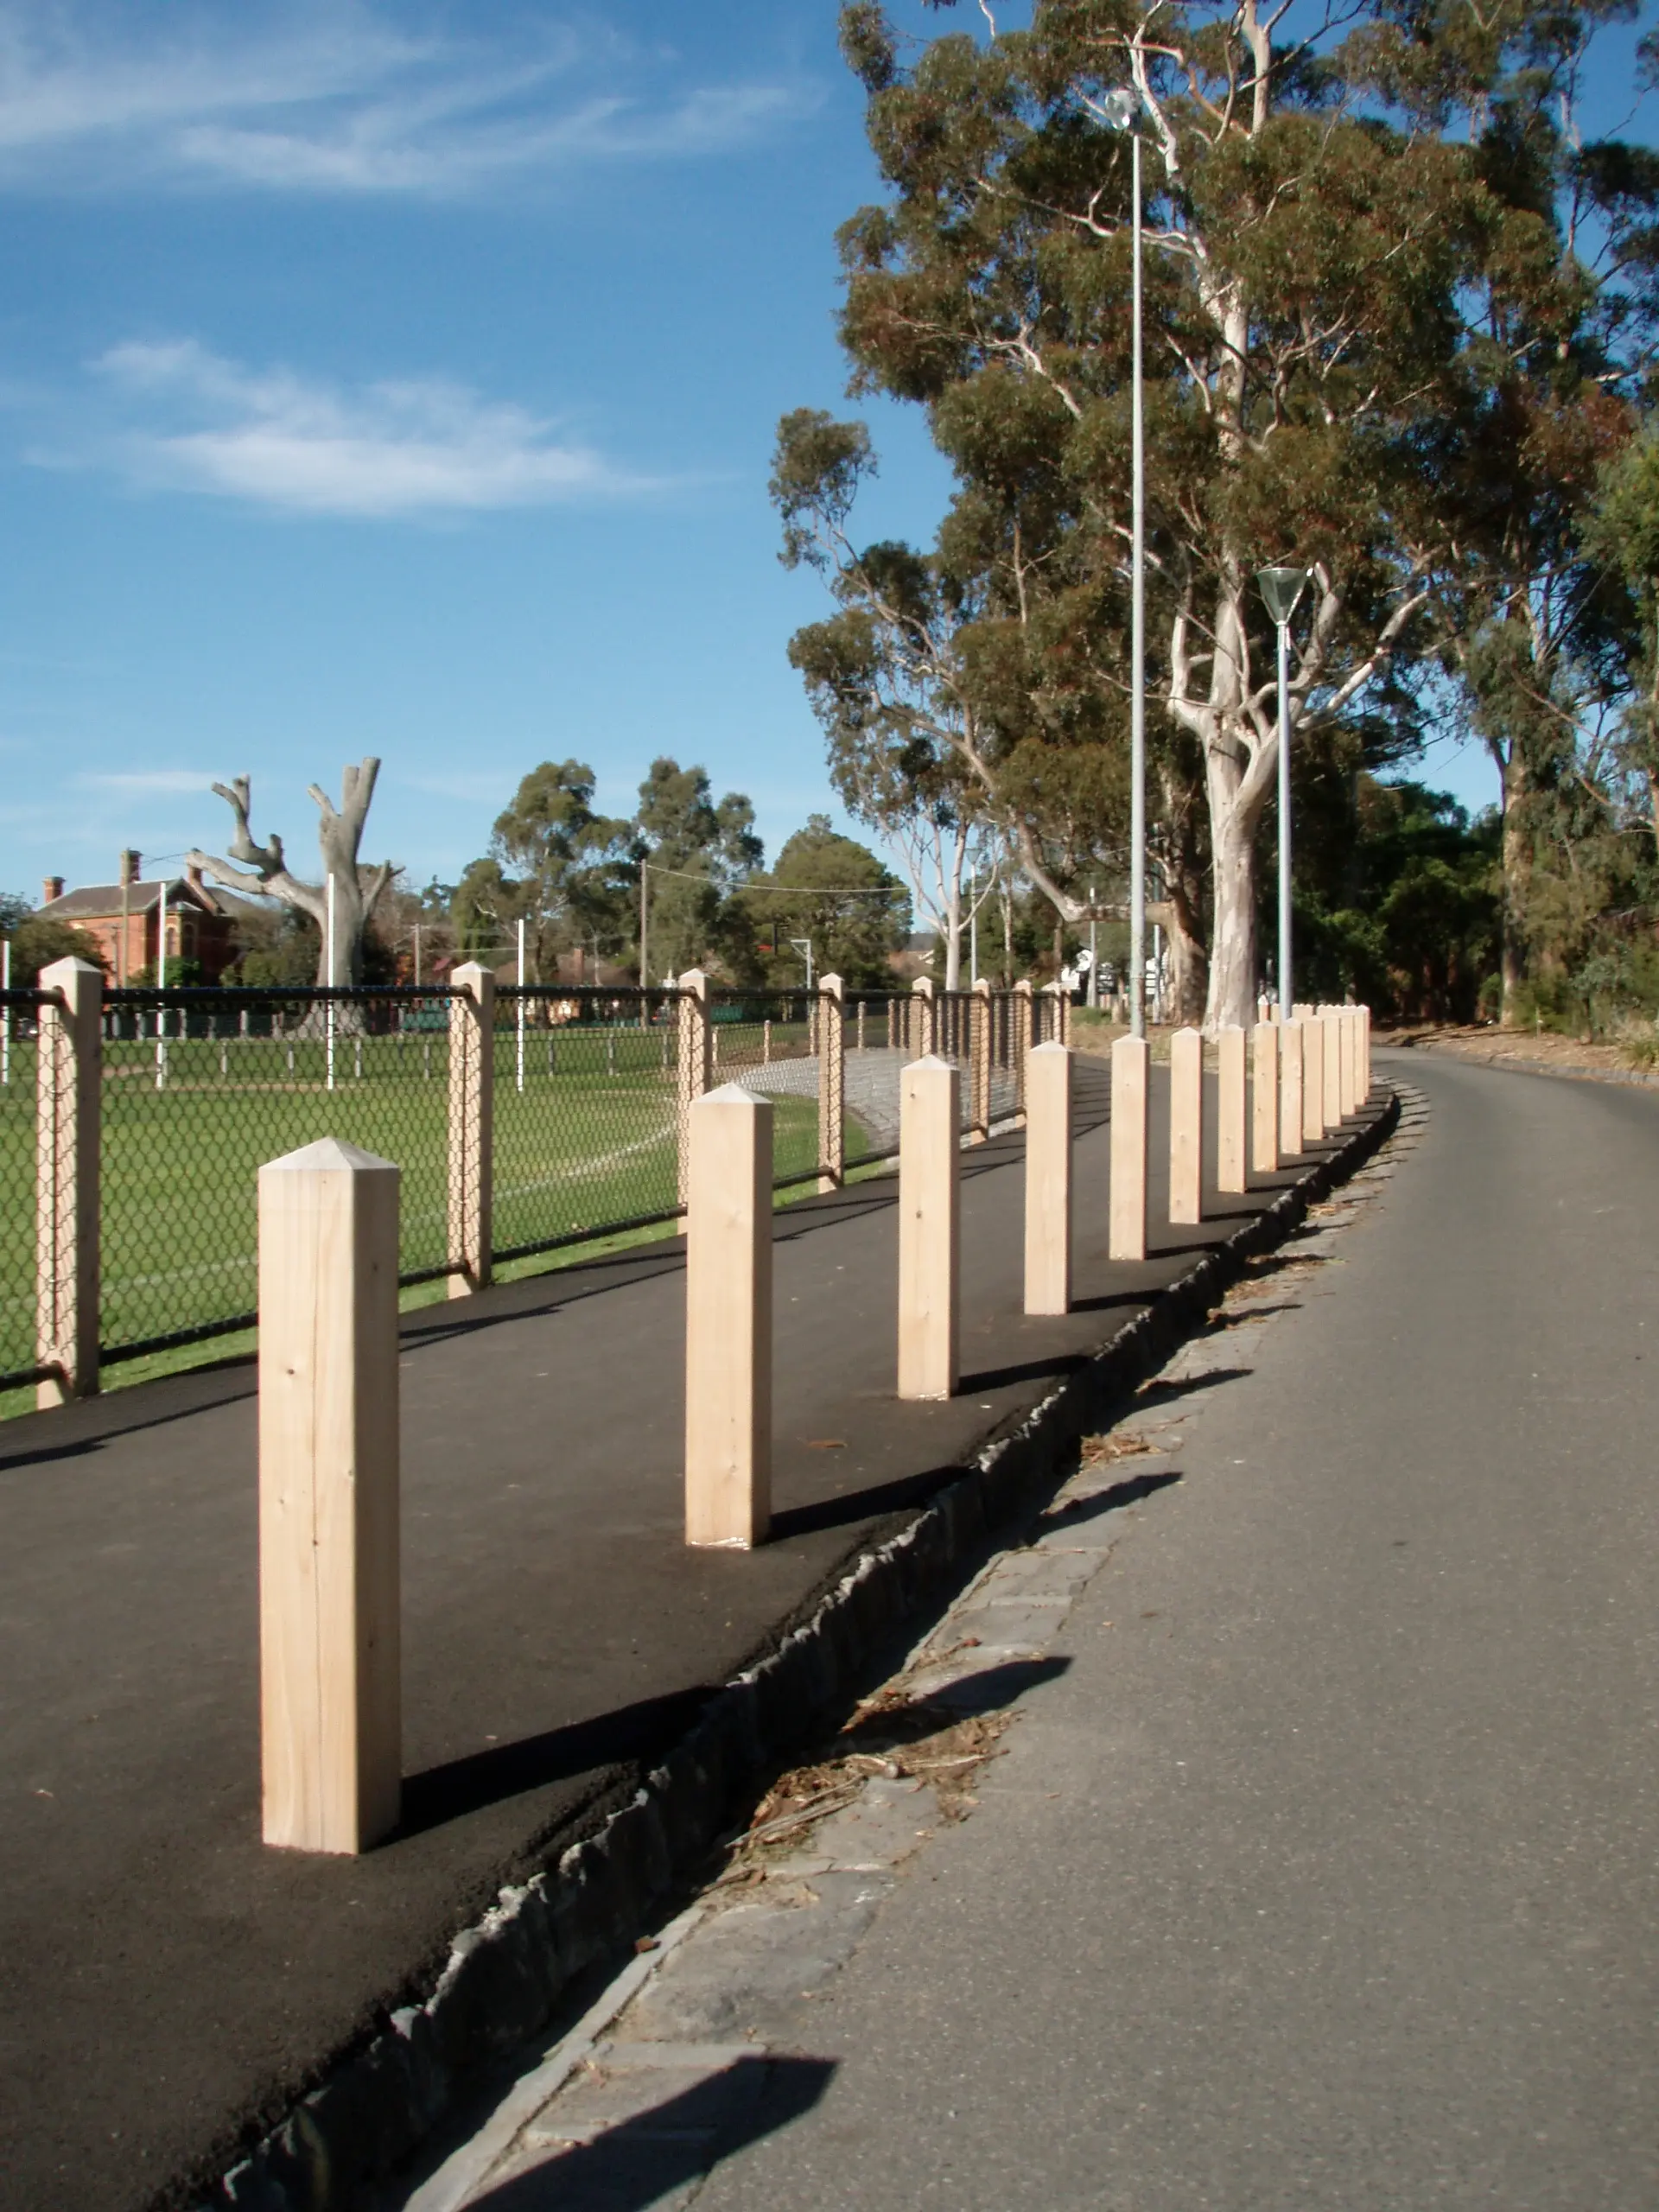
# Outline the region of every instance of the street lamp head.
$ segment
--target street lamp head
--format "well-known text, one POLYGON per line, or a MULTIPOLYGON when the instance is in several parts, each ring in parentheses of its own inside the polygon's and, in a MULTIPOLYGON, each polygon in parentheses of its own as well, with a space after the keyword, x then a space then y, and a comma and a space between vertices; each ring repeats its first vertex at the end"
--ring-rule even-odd
POLYGON ((1101 103, 1101 110, 1109 126, 1116 132, 1132 131, 1138 119, 1139 104, 1136 94, 1129 88, 1117 88, 1105 95, 1101 103))
POLYGON ((1275 625, 1283 627, 1291 620, 1306 584, 1308 572, 1305 569, 1285 566, 1268 566, 1258 571, 1257 581, 1263 600, 1275 625))

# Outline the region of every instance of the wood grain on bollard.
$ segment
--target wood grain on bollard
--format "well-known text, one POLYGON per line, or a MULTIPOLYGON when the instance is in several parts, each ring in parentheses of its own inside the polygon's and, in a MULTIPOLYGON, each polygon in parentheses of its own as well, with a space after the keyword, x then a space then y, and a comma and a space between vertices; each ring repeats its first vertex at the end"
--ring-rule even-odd
POLYGON ((898 1395, 902 1400, 936 1400, 954 1395, 959 1377, 959 1154, 960 1077, 954 1065, 930 1055, 906 1065, 901 1073, 899 1227, 898 1395))
POLYGON ((1251 1165, 1254 1173, 1266 1174, 1276 1172, 1279 1163, 1280 1082, 1279 1057, 1280 1028, 1276 1023, 1264 1020, 1252 1030, 1252 1136, 1251 1165))
POLYGON ((688 1546, 750 1548, 765 1539, 770 1522, 772 1375, 772 1103, 734 1083, 707 1093, 689 1108, 686 1274, 685 1535, 688 1546))
POLYGON ((1219 1192, 1239 1194, 1248 1189, 1247 1155, 1248 1101, 1245 1030, 1242 1027, 1225 1026, 1217 1032, 1217 1180, 1219 1192))
POLYGON ((321 1853, 359 1853, 397 1825, 401 1789, 399 1438, 397 1344, 398 1168, 331 1138, 263 1166, 258 1174, 258 1396, 260 1649, 264 1834, 268 1844, 321 1853))
POLYGON ((1321 1014, 1319 1025, 1324 1035, 1324 1081, 1323 1116, 1327 1131, 1338 1128, 1344 1117, 1342 1096, 1341 1059, 1341 1017, 1338 1009, 1328 1008, 1321 1014))
POLYGON ((1034 1049, 1027 1066, 1025 1240, 1025 1312, 1030 1315, 1060 1315, 1070 1311, 1071 1288, 1072 1054, 1068 1047, 1052 1041, 1034 1049))
POLYGON ((1338 1012, 1339 1047, 1340 1090, 1342 1110, 1344 1119, 1354 1111, 1358 1101, 1357 1076, 1357 1034, 1355 1009, 1344 1005, 1338 1012))
POLYGON ((1297 1018, 1280 1025, 1280 1062, 1281 1091, 1280 1150, 1281 1158, 1293 1159, 1302 1152, 1304 1142, 1303 1092, 1305 1065, 1305 1025, 1297 1018))
POLYGON ((1147 1255, 1149 1050, 1146 1039, 1129 1036, 1116 1039, 1111 1049, 1111 1080, 1109 1256, 1113 1260, 1143 1261, 1147 1255))
POLYGON ((1184 1028, 1174 1033, 1170 1040, 1170 1128, 1169 1218, 1172 1224, 1197 1224, 1202 1215, 1203 1115, 1203 1039, 1197 1029, 1184 1028))
POLYGON ((1324 1116, 1325 1029, 1323 1022, 1311 1008, 1301 1021, 1303 1046, 1302 1128, 1304 1145, 1319 1142, 1326 1132, 1324 1116))

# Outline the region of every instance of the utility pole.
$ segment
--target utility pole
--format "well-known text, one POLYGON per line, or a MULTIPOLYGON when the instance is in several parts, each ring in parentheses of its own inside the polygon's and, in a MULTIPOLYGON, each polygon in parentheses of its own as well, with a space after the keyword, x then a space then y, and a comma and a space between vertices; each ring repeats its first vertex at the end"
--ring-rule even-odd
POLYGON ((639 921, 639 974, 641 988, 647 987, 649 982, 648 948, 648 862, 643 856, 640 861, 639 921))

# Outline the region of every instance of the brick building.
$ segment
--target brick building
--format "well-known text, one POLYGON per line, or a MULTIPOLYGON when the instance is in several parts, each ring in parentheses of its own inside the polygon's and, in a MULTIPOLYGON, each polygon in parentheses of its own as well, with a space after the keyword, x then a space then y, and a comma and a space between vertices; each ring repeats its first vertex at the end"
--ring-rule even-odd
POLYGON ((163 889, 165 893, 167 954, 169 963, 181 960, 197 961, 205 981, 216 982, 236 954, 233 931, 236 902, 207 883, 196 869, 168 880, 141 880, 141 855, 130 850, 121 853, 118 882, 66 892, 62 877, 46 878, 39 917, 73 926, 95 940, 102 950, 110 982, 120 987, 157 962, 163 889))

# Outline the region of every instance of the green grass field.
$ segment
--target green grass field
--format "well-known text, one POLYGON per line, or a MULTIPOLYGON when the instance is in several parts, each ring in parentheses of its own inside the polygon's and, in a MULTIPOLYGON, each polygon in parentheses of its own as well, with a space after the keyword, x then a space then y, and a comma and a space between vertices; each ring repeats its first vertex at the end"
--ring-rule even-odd
MULTIPOLYGON (((332 1091, 321 1039, 168 1039, 160 1084, 155 1043, 106 1045, 103 1094, 102 1339, 107 1351, 250 1312, 256 1302, 256 1173, 261 1163, 329 1135, 396 1160, 402 1170, 402 1265, 405 1272, 440 1265, 446 1256, 448 1038, 442 1033, 337 1039, 332 1091)), ((520 1090, 516 1036, 499 1031, 496 1041, 494 1245, 502 1251, 672 1208, 677 1197, 673 1040, 658 1029, 553 1033, 528 1031, 520 1090)), ((0 1089, 0 1372, 24 1369, 34 1361, 35 1047, 13 1041, 10 1084, 0 1089)), ((817 1103, 806 1097, 776 1100, 774 1173, 810 1169, 817 1157, 817 1103)), ((722 1076, 749 1051, 753 1040, 731 1031, 721 1035, 722 1076)), ((775 1029, 773 1052, 800 1052, 802 1040, 775 1029)))

